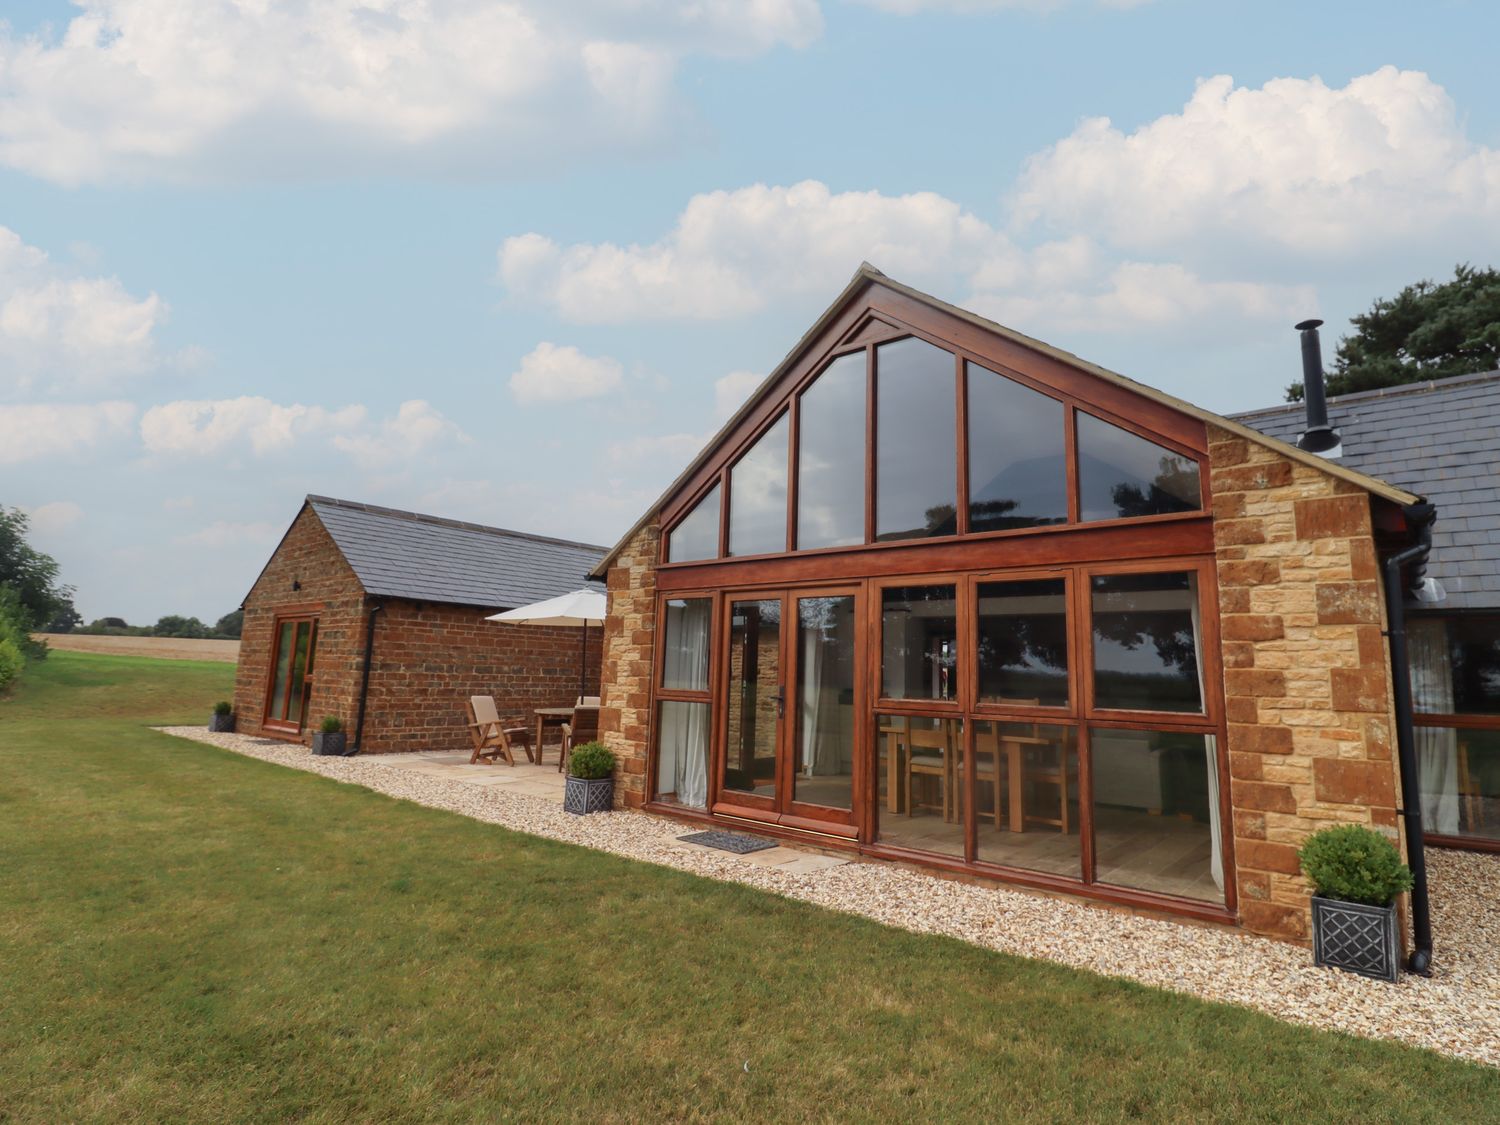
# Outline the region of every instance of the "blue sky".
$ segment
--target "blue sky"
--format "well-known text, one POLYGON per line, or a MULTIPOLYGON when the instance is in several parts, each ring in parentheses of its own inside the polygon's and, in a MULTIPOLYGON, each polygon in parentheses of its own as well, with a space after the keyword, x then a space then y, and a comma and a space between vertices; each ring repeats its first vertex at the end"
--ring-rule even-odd
POLYGON ((631 0, 234 3, 95 0, 81 6, 11 0, 0 58, 0 500, 32 511, 37 543, 58 557, 85 616, 220 615, 236 606, 306 492, 318 492, 611 544, 835 295, 863 257, 903 280, 1216 410, 1274 403, 1298 372, 1294 321, 1321 314, 1333 327, 1414 279, 1500 259, 1500 115, 1491 57, 1500 19, 1494 4, 989 3, 984 0, 631 0))

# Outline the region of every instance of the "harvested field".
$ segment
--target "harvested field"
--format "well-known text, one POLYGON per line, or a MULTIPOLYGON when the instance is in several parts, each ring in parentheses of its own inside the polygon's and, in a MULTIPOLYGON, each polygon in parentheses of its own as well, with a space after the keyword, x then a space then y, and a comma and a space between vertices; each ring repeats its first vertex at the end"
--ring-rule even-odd
POLYGON ((35 635, 55 650, 149 657, 166 659, 212 661, 234 663, 238 660, 240 642, 236 640, 204 640, 163 637, 142 637, 44 633, 35 635))

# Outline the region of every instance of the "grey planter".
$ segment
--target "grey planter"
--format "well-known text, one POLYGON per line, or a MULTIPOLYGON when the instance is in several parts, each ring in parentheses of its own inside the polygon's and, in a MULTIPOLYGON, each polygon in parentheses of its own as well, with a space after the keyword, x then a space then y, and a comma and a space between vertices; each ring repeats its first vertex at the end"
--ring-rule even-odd
POLYGON ((564 811, 577 815, 611 811, 613 802, 613 777, 598 779, 583 779, 569 775, 566 779, 564 803, 564 811))
POLYGON ((1315 963, 1394 983, 1400 972, 1400 954, 1395 905, 1380 907, 1312 896, 1312 910, 1315 963))
POLYGON ((320 756, 342 756, 346 755, 347 737, 347 732, 340 731, 331 733, 317 732, 312 735, 312 754, 320 756))
POLYGON ((210 718, 208 728, 209 732, 235 732, 235 717, 232 713, 227 715, 222 715, 215 713, 210 718))

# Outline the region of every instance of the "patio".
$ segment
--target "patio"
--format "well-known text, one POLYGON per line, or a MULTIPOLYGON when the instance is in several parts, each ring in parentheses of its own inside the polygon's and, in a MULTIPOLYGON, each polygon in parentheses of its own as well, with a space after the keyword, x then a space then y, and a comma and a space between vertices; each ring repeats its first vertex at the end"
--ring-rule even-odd
POLYGON ((165 732, 519 831, 758 888, 911 931, 947 935, 969 943, 1259 1010, 1288 1021, 1367 1037, 1392 1039, 1492 1065, 1500 1065, 1500 971, 1492 952, 1500 941, 1500 857, 1436 849, 1429 853, 1437 952, 1433 979, 1405 975, 1396 987, 1313 966, 1309 950, 1224 927, 1184 923, 996 885, 964 883, 889 864, 855 862, 787 846, 743 856, 688 845, 677 838, 695 829, 679 820, 635 811, 576 818, 563 812, 557 764, 468 767, 465 753, 428 753, 340 758, 314 757, 299 745, 179 726, 165 732))

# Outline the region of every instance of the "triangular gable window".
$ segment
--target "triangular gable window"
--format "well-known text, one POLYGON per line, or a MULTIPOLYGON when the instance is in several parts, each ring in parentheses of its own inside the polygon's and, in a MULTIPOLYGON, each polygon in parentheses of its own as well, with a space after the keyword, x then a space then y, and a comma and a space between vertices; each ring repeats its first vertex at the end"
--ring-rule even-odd
POLYGON ((717 558, 719 551, 720 498, 717 483, 699 501, 668 535, 667 559, 673 563, 717 558))
POLYGON ((1077 417, 1078 473, 1080 500, 1079 520, 1085 522, 1195 511, 1201 508, 1200 469, 1195 460, 1079 410, 1077 417))

